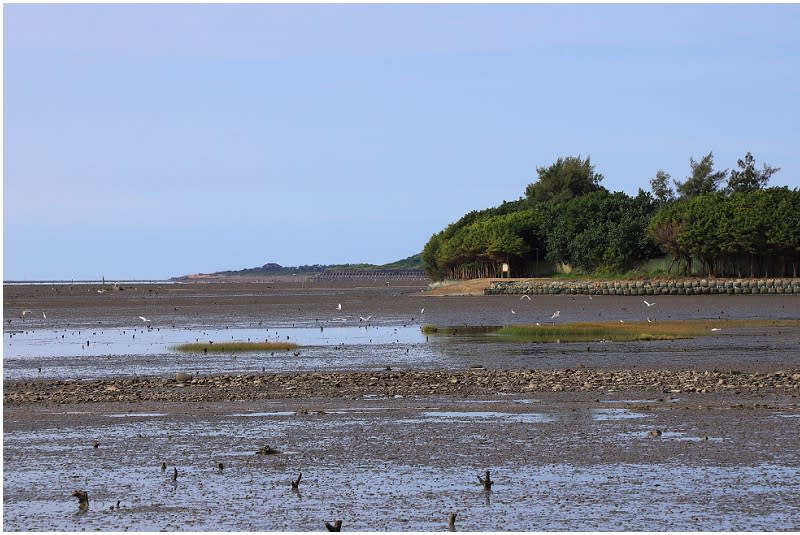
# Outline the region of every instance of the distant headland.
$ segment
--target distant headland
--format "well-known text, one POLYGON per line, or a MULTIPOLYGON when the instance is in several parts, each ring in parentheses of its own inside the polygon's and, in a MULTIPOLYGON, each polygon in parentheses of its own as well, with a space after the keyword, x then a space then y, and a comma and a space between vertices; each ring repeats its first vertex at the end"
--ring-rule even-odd
POLYGON ((283 266, 276 263, 268 263, 261 266, 236 270, 191 274, 173 277, 169 280, 174 281, 222 280, 229 279, 255 279, 267 277, 284 277, 288 276, 313 277, 324 277, 350 273, 381 272, 385 274, 399 274, 424 276, 421 253, 391 263, 380 265, 365 263, 347 264, 283 266))

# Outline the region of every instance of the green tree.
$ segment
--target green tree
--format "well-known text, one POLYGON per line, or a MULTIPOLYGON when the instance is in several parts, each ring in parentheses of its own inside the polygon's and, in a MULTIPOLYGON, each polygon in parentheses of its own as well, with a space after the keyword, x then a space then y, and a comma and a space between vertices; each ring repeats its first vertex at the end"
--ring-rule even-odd
POLYGON ((422 255, 422 261, 426 275, 432 280, 441 280, 445 277, 446 273, 444 266, 440 264, 439 259, 440 248, 442 241, 443 231, 436 234, 432 235, 423 248, 422 255))
POLYGON ((720 223, 723 219, 723 205, 725 198, 721 193, 717 192, 692 197, 687 204, 686 219, 678 239, 679 243, 694 257, 699 258, 702 264, 702 270, 711 276, 715 276, 715 266, 722 253, 721 245, 723 238, 720 223))
POLYGON ((664 204, 672 201, 675 197, 675 193, 670 184, 672 180, 670 175, 662 170, 658 170, 655 177, 650 181, 651 190, 656 201, 660 204, 664 204))
POLYGON ((600 174, 595 172, 588 156, 584 161, 580 156, 576 157, 569 156, 564 158, 560 157, 554 164, 546 168, 537 166, 538 181, 527 185, 525 192, 528 200, 533 205, 549 202, 554 203, 571 199, 601 189, 600 182, 604 177, 600 174))
POLYGON ((686 217, 687 205, 686 201, 679 201, 661 206, 651 218, 646 231, 653 239, 672 260, 667 269, 668 273, 676 262, 683 262, 684 272, 691 271, 692 258, 690 252, 678 239, 681 234, 686 223, 686 217))
POLYGON ((637 197, 632 198, 620 192, 611 193, 605 190, 600 190, 550 206, 543 227, 547 242, 547 257, 549 261, 566 263, 585 271, 621 271, 629 268, 656 253, 656 245, 645 232, 653 207, 653 198, 642 190, 637 197))
POLYGON ((675 181, 677 191, 682 198, 689 198, 717 191, 719 185, 724 179, 727 174, 727 169, 722 171, 714 171, 713 166, 713 153, 711 151, 698 162, 690 157, 690 166, 692 173, 684 182, 675 181))
POLYGON ((767 197, 770 210, 766 216, 769 220, 767 224, 766 235, 767 244, 774 253, 783 257, 785 262, 791 264, 792 276, 798 278, 798 266, 800 262, 800 190, 790 190, 786 187, 780 188, 770 188, 764 191, 767 197))
POLYGON ((774 168, 764 163, 761 170, 756 169, 755 164, 755 160, 751 153, 747 152, 743 159, 738 159, 737 164, 740 170, 732 170, 729 176, 727 190, 730 192, 745 192, 763 189, 773 174, 780 170, 780 168, 774 168))

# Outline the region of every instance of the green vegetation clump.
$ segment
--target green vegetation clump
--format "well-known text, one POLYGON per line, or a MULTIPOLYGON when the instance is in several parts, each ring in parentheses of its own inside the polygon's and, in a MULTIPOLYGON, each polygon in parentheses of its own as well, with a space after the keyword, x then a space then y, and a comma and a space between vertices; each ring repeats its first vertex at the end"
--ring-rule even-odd
POLYGON ((281 350, 289 350, 298 347, 297 344, 289 342, 268 342, 233 341, 219 343, 209 342, 180 344, 172 347, 173 350, 184 352, 212 352, 217 353, 240 352, 272 351, 281 350))
POLYGON ((545 324, 539 325, 518 325, 505 327, 495 332, 499 335, 520 341, 543 342, 578 342, 604 340, 611 341, 622 341, 671 340, 685 338, 690 338, 712 333, 709 322, 636 322, 634 323, 576 323, 552 325, 545 324))
POLYGON ((527 324, 502 327, 482 326, 440 327, 425 324, 423 332, 439 334, 491 334, 513 342, 559 343, 598 341, 651 341, 685 339, 711 335, 733 329, 800 328, 800 320, 673 320, 666 321, 618 323, 608 322, 594 322, 551 324, 527 324))
POLYGON ((430 324, 426 324, 420 327, 423 334, 438 334, 447 335, 470 334, 482 334, 493 333, 502 327, 496 326, 469 326, 465 325, 461 326, 438 326, 430 324))
POLYGON ((423 248, 422 259, 426 273, 432 280, 477 278, 550 276, 566 265, 576 272, 612 279, 633 272, 655 259, 668 258, 667 274, 694 275, 744 277, 797 276, 800 265, 800 190, 766 185, 777 169, 764 164, 762 170, 755 167, 755 158, 748 152, 732 172, 715 170, 711 151, 698 161, 690 158, 690 174, 683 182, 658 169, 650 183, 651 193, 640 188, 635 196, 610 191, 600 185, 604 175, 597 173, 589 157, 564 157, 550 166, 537 168, 538 180, 526 188, 525 197, 491 208, 470 212, 431 237, 423 248))

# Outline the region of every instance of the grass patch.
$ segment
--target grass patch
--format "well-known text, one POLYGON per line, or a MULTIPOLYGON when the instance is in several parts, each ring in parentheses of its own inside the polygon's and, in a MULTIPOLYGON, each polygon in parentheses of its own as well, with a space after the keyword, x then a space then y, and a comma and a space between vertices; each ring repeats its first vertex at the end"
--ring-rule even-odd
POLYGON ((297 344, 289 342, 266 342, 232 341, 230 342, 222 342, 216 343, 212 342, 194 343, 187 343, 174 346, 170 349, 183 352, 213 352, 217 353, 224 352, 247 352, 264 351, 289 350, 298 347, 297 344))
MULTIPOLYGON (((637 322, 635 323, 576 323, 552 325, 516 325, 502 328, 495 332, 499 335, 521 341, 544 342, 579 342, 600 340, 619 341, 652 340, 671 340, 685 338, 691 338, 706 334, 699 325, 676 325, 672 322, 659 324, 637 322)), ((711 333, 710 327, 706 330, 711 333)))
POLYGON ((493 333, 502 327, 496 326, 438 326, 429 324, 421 325, 421 330, 423 334, 438 334, 447 335, 470 334, 482 334, 493 333))
POLYGON ((466 327, 439 327, 432 325, 423 326, 423 333, 448 334, 495 334, 511 341, 551 343, 558 342, 581 342, 603 340, 622 342, 627 341, 651 341, 685 339, 716 334, 735 329, 800 328, 800 320, 675 320, 669 321, 615 323, 611 322, 595 322, 552 324, 531 324, 500 327, 482 326, 466 327))

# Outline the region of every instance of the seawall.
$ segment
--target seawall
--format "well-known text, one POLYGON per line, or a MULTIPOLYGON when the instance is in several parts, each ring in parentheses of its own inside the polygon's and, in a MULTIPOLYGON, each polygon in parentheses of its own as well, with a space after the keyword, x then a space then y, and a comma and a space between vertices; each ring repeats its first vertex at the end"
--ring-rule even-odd
POLYGON ((596 295, 630 295, 637 296, 660 295, 719 295, 723 294, 736 295, 762 294, 791 295, 800 296, 800 278, 738 279, 701 279, 653 279, 616 281, 612 280, 544 280, 534 279, 519 281, 492 281, 485 291, 485 295, 522 294, 573 294, 596 295))

